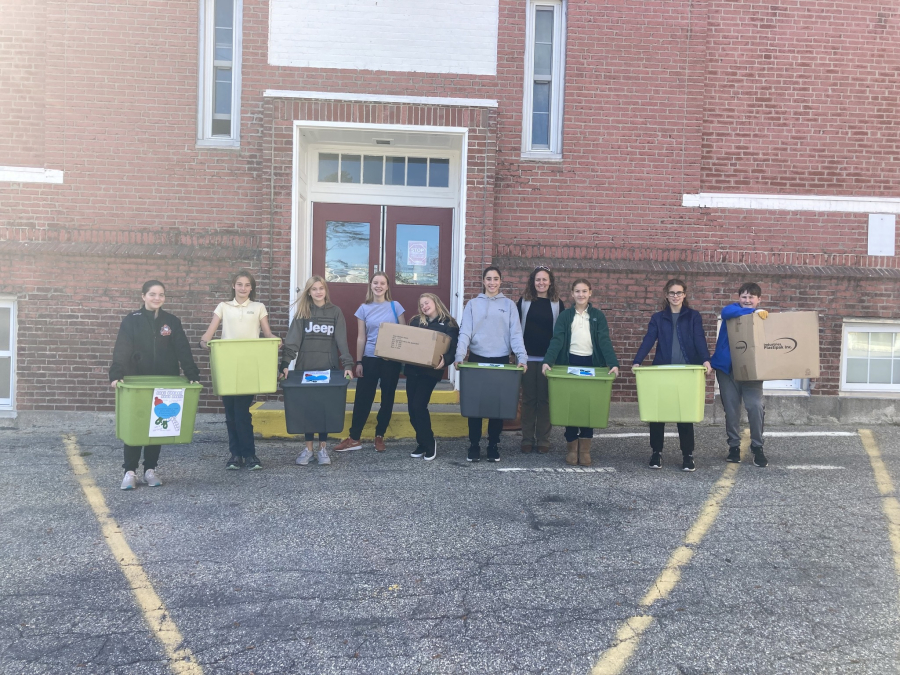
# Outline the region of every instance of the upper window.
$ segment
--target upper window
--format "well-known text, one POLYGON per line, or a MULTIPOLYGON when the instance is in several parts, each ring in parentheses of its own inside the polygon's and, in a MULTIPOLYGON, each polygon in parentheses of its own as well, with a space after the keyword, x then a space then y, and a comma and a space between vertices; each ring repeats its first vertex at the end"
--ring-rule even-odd
POLYGON ((563 82, 565 46, 565 0, 551 0, 545 1, 529 0, 526 21, 525 80, 523 126, 523 157, 556 159, 562 157, 563 82))
POLYGON ((336 153, 318 153, 318 181, 322 182, 443 188, 449 187, 449 173, 450 159, 443 158, 406 157, 336 153))
POLYGON ((14 409, 16 343, 16 300, 0 299, 0 409, 14 409))
POLYGON ((845 391, 865 391, 900 392, 900 323, 878 323, 846 322, 843 327, 841 380, 841 389, 845 391))
POLYGON ((242 0, 202 0, 202 10, 200 39, 200 75, 198 133, 198 145, 234 147, 239 145, 240 118, 240 76, 242 0))

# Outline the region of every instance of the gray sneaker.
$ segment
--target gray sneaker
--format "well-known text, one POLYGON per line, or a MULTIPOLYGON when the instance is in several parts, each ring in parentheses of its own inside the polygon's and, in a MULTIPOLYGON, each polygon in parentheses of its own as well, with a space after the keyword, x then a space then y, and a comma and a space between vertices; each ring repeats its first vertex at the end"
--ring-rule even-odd
POLYGON ((313 456, 313 452, 306 447, 297 458, 296 461, 297 465, 305 466, 309 463, 313 456))
POLYGON ((162 482, 156 473, 154 469, 147 469, 144 473, 141 481, 150 487, 154 487, 161 486, 162 482))
POLYGON ((317 454, 317 460, 319 465, 331 465, 331 460, 328 453, 327 448, 321 448, 317 454))
POLYGON ((134 471, 126 471, 121 486, 121 490, 132 490, 136 488, 137 484, 137 480, 136 475, 134 471))

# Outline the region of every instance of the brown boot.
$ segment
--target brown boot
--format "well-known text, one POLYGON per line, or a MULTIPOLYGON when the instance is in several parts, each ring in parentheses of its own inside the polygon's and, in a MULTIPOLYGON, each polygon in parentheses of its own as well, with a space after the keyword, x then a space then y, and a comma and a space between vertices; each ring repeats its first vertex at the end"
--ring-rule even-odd
POLYGON ((590 452, 592 439, 588 438, 578 438, 578 464, 582 466, 591 466, 592 462, 590 452))
POLYGON ((567 454, 565 458, 565 462, 570 465, 578 465, 578 447, 579 441, 577 439, 567 443, 567 454))

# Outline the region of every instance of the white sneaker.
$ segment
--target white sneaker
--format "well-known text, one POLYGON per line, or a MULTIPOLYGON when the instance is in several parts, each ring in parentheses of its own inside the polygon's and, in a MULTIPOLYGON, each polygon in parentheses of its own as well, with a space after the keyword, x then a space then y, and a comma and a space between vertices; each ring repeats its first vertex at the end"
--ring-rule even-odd
POLYGON ((330 465, 331 461, 326 448, 320 448, 317 454, 317 460, 319 465, 330 465))
POLYGON ((154 469, 146 469, 143 475, 142 482, 150 487, 154 487, 161 486, 162 482, 156 473, 154 469))
POLYGON ((309 463, 313 456, 313 452, 308 448, 304 448, 299 456, 297 457, 296 462, 298 465, 305 466, 309 463))
POLYGON ((121 490, 132 490, 136 488, 137 484, 137 480, 136 475, 134 471, 127 471, 124 476, 121 486, 121 490))

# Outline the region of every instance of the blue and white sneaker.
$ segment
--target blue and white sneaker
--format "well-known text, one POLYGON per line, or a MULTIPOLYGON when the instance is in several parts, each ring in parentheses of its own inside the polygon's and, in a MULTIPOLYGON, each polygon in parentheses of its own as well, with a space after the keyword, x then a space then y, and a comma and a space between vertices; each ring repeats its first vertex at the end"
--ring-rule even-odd
POLYGON ((161 486, 162 482, 156 473, 154 469, 146 469, 142 477, 142 482, 150 487, 154 487, 161 486))
POLYGON ((132 490, 136 488, 137 484, 137 480, 136 475, 134 471, 126 471, 121 486, 121 490, 132 490))

